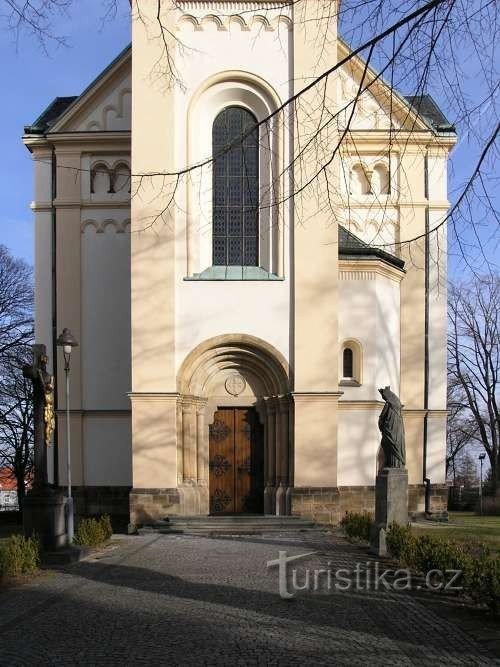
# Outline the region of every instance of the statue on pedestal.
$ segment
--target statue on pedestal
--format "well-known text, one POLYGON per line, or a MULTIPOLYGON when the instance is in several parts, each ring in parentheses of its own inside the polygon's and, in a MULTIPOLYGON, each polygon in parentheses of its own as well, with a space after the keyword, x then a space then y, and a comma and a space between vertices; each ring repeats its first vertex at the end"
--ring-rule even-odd
POLYGON ((47 358, 45 345, 37 344, 33 346, 33 363, 23 367, 23 375, 33 382, 34 422, 34 479, 32 488, 25 497, 23 504, 23 519, 24 531, 27 536, 36 535, 40 540, 43 550, 51 550, 66 546, 67 542, 65 511, 66 500, 61 489, 50 485, 48 479, 48 459, 47 452, 50 445, 55 427, 54 394, 54 377, 47 372, 47 358))
POLYGON ((38 490, 48 485, 47 468, 47 448, 51 443, 55 425, 54 400, 54 377, 48 373, 46 368, 48 360, 45 345, 33 345, 33 364, 23 366, 23 375, 33 382, 34 420, 34 487, 38 490))
POLYGON ((406 462, 404 429, 402 411, 403 407, 398 397, 387 386, 378 390, 385 402, 378 424, 382 436, 381 447, 384 457, 384 463, 376 478, 375 493, 375 519, 370 538, 372 552, 380 556, 387 554, 386 535, 392 524, 406 525, 408 521, 408 473, 405 467, 406 462))
POLYGON ((385 402, 384 407, 378 421, 378 425, 382 435, 381 445, 384 455, 384 467, 389 468, 405 468, 406 461, 404 428, 402 412, 402 405, 398 397, 391 390, 389 385, 384 388, 380 388, 379 391, 385 402))

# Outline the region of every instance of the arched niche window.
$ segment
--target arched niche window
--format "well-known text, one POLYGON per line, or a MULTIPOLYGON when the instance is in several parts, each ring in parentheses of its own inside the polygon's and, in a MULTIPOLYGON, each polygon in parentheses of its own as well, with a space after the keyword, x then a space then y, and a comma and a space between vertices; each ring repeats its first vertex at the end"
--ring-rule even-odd
POLYGON ((364 168, 361 164, 355 164, 351 170, 350 175, 350 185, 349 183, 350 194, 355 195, 366 195, 370 193, 370 184, 367 173, 364 168))
POLYGON ((130 170, 128 164, 124 163, 120 163, 114 168, 113 175, 113 186, 112 191, 115 193, 130 193, 130 182, 131 184, 130 170))
POLYGON ((374 167, 371 180, 372 184, 372 192, 375 194, 379 194, 384 195, 389 194, 390 186, 388 169, 383 165, 379 164, 374 167))
POLYGON ((100 162, 95 164, 91 169, 90 180, 90 190, 92 194, 107 194, 112 192, 111 175, 109 168, 105 163, 100 162))
POLYGON ((361 383, 362 365, 362 351, 361 346, 356 340, 348 340, 343 343, 341 350, 341 363, 340 376, 341 374, 340 384, 349 386, 359 386, 361 383))
POLYGON ((245 108, 234 106, 226 108, 217 115, 214 121, 212 130, 213 170, 213 214, 212 259, 214 265, 259 266, 259 249, 258 245, 259 231, 259 175, 258 171, 259 153, 259 137, 256 117, 245 108))

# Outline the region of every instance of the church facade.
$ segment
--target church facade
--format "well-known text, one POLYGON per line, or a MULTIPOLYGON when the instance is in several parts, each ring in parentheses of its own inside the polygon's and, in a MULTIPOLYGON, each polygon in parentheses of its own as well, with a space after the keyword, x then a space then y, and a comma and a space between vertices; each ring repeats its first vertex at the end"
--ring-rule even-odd
MULTIPOLYGON (((439 224, 447 212, 447 159, 456 135, 429 96, 399 96, 339 38, 333 20, 322 22, 315 2, 278 7, 274 3, 181 0, 173 6, 166 2, 159 22, 155 13, 132 17, 132 43, 79 97, 57 97, 33 124, 26 127, 23 139, 33 157, 35 176, 36 339, 56 356, 55 338, 67 326, 80 343, 73 353, 71 376, 72 477, 80 513, 111 512, 139 524, 168 516, 246 513, 296 514, 336 522, 346 510, 373 510, 375 478, 380 461, 378 420, 383 404, 377 389, 389 385, 404 405, 410 511, 445 509, 446 399, 446 227, 439 224), (331 75, 302 90, 330 67, 331 75)), ((66 453, 62 359, 56 364, 58 430, 50 455, 52 481, 65 485, 66 453)))

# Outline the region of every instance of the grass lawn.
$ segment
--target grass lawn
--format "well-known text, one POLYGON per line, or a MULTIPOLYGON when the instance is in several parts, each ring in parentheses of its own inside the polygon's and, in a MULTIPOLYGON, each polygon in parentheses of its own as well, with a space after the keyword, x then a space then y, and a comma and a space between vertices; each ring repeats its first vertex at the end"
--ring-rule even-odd
POLYGON ((412 529, 416 535, 427 534, 446 539, 450 539, 462 542, 466 542, 472 539, 486 543, 494 553, 500 556, 500 516, 478 516, 471 512, 450 512, 449 519, 449 523, 428 522, 424 523, 413 524, 412 529))

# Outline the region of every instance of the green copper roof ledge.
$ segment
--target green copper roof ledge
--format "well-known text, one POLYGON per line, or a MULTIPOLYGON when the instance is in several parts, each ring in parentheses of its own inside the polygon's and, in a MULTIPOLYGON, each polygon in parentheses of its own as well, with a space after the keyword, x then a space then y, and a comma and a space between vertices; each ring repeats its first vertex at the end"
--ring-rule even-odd
POLYGON ((260 267, 252 266, 211 266, 200 273, 196 273, 183 279, 186 281, 247 281, 283 281, 283 278, 271 273, 260 267))

